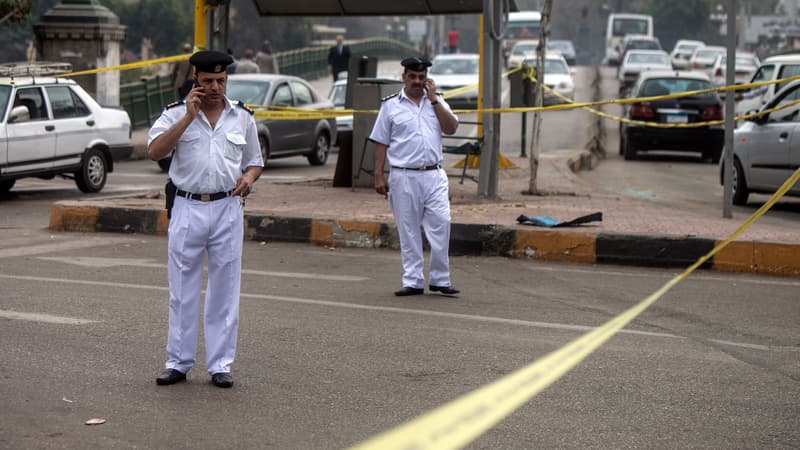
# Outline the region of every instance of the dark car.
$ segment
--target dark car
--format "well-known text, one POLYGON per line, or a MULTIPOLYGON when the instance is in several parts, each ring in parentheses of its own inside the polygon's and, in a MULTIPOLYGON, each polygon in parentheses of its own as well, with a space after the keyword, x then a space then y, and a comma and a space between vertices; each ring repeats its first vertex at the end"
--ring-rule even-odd
MULTIPOLYGON (((336 141, 336 122, 334 117, 324 119, 292 119, 288 120, 268 119, 256 119, 260 146, 265 167, 269 159, 301 155, 306 157, 311 165, 324 165, 327 160, 332 142, 336 141)), ((335 108, 332 102, 314 90, 312 86, 304 80, 295 76, 275 74, 233 74, 228 77, 226 95, 233 101, 239 100, 252 106, 257 110, 263 107, 286 107, 316 110, 327 110, 335 108)), ((163 160, 158 163, 164 170, 168 170, 168 163, 163 160)))
MULTIPOLYGON (((700 152, 704 158, 716 163, 720 160, 724 143, 724 130, 722 125, 703 126, 692 128, 661 128, 621 122, 620 127, 620 153, 627 160, 634 160, 641 151, 662 150, 700 152)), ((723 106, 716 92, 702 94, 670 99, 637 102, 625 105, 625 117, 632 120, 664 124, 682 124, 721 120, 723 116, 723 106)), ((712 86, 707 74, 695 72, 665 71, 649 71, 641 74, 631 93, 635 98, 664 96, 683 92, 710 89, 712 86)))

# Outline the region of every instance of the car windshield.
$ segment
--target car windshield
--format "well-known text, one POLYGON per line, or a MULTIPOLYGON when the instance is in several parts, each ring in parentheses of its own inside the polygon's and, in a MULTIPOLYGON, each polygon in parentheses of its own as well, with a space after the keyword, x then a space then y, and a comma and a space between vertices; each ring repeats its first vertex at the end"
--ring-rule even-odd
POLYGON ((691 52, 695 49, 701 46, 701 44, 690 44, 685 43, 678 45, 677 51, 681 52, 691 52))
POLYGON ((549 41, 547 46, 549 50, 564 51, 569 51, 573 50, 572 44, 568 41, 549 41))
POLYGON ((536 47, 539 45, 534 43, 532 44, 522 44, 518 45, 513 48, 512 53, 514 55, 523 55, 528 52, 532 52, 536 51, 536 47))
MULTIPOLYGON (((645 97, 658 96, 674 94, 690 91, 703 90, 712 88, 710 81, 701 79, 683 78, 653 78, 645 81, 640 88, 640 96, 645 97)), ((710 92, 702 94, 690 96, 689 98, 704 98, 706 99, 715 97, 715 92, 710 92)))
MULTIPOLYGON (((743 67, 750 67, 754 68, 758 66, 757 65, 755 58, 750 56, 736 56, 736 66, 743 67)), ((721 56, 719 64, 721 66, 725 66, 727 61, 725 56, 721 56)))
POLYGON ((627 63, 644 64, 671 65, 671 63, 666 55, 659 54, 637 53, 630 53, 627 59, 627 63))
MULTIPOLYGON (((569 68, 563 60, 559 58, 546 58, 544 64, 544 70, 545 74, 569 74, 569 68)), ((537 62, 536 59, 531 58, 523 61, 523 64, 532 67, 536 67, 537 62)))
POLYGON ((270 82, 264 81, 242 80, 228 79, 226 95, 233 100, 238 100, 248 104, 257 105, 261 105, 265 102, 266 95, 270 87, 270 82))
POLYGON ((332 88, 329 98, 333 103, 335 107, 344 107, 345 103, 346 84, 335 84, 332 88))
POLYGON ((478 59, 441 59, 435 60, 429 71, 430 74, 450 75, 451 74, 477 74, 479 71, 478 59))
POLYGON ((624 36, 628 34, 648 34, 648 21, 640 19, 615 19, 613 25, 613 36, 624 36))
POLYGON ((0 86, 0 111, 5 111, 10 96, 11 88, 10 86, 0 86))
POLYGON ((652 41, 631 41, 628 46, 628 49, 653 50, 660 50, 660 46, 656 42, 652 41))
POLYGON ((697 58, 711 59, 716 57, 721 52, 717 50, 698 50, 696 54, 697 58))

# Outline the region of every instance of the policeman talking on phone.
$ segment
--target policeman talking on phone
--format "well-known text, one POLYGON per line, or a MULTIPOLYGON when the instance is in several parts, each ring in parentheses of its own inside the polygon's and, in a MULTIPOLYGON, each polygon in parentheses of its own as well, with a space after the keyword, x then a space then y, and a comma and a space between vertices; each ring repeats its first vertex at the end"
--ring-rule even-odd
POLYGON ((234 61, 229 55, 215 51, 199 51, 188 60, 194 66, 195 84, 183 101, 168 105, 148 133, 148 157, 156 162, 172 152, 167 192, 175 196, 168 231, 168 266, 169 296, 167 358, 163 372, 156 379, 157 385, 169 385, 186 380, 186 374, 195 364, 200 304, 205 254, 208 258, 208 277, 204 307, 204 327, 206 368, 214 385, 223 388, 233 387, 231 366, 235 358, 238 327, 244 200, 262 172, 263 164, 253 113, 241 102, 233 102, 225 96, 227 78, 226 67, 234 61))
POLYGON ((403 269, 402 288, 394 293, 398 296, 422 295, 425 286, 422 236, 420 230, 421 224, 430 245, 429 291, 454 296, 460 292, 451 284, 449 268, 450 207, 447 175, 442 166, 443 160, 441 134, 454 135, 458 126, 458 119, 440 94, 436 92, 434 80, 427 77, 427 69, 432 64, 425 56, 402 59, 404 87, 401 91, 383 100, 373 129, 369 139, 375 143, 375 191, 388 197, 399 234, 403 269), (387 158, 391 168, 388 181, 382 169, 387 158))

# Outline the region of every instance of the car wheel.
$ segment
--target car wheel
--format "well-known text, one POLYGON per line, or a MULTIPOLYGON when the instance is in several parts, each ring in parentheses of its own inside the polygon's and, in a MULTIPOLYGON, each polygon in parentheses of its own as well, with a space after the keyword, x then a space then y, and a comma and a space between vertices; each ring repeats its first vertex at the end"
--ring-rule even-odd
POLYGON ((169 171, 171 164, 172 157, 171 156, 167 156, 167 157, 161 159, 157 161, 158 166, 159 166, 164 173, 169 172, 169 171))
POLYGON ((5 193, 11 190, 11 189, 14 185, 16 180, 15 179, 11 179, 11 180, 0 181, 0 193, 5 193))
POLYGON ((93 148, 86 152, 80 169, 75 174, 75 180, 76 184, 81 191, 87 193, 95 193, 102 190, 107 180, 107 163, 105 158, 102 153, 97 149, 93 148))
POLYGON ((740 161, 737 159, 734 160, 733 185, 733 204, 738 205, 746 205, 749 195, 744 173, 740 161))
POLYGON ((330 147, 330 138, 326 132, 320 132, 316 138, 314 147, 312 151, 308 156, 309 163, 314 166, 323 165, 326 163, 330 147))
POLYGON ((258 136, 259 141, 260 149, 264 167, 266 167, 268 159, 269 159, 270 151, 269 143, 267 139, 263 134, 258 136))
POLYGON ((623 154, 625 160, 637 160, 637 150, 634 146, 630 139, 625 139, 624 142, 623 154))

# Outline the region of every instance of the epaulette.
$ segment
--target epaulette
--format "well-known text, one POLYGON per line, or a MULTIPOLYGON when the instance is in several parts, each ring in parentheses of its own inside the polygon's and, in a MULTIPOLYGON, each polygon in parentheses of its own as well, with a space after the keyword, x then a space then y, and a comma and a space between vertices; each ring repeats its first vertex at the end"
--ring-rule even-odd
POLYGON ((381 102, 383 102, 390 99, 395 97, 399 95, 399 91, 398 93, 393 94, 385 97, 381 99, 381 102))
POLYGON ((437 91, 434 93, 438 96, 443 96, 444 94, 444 92, 442 91, 437 91))
POLYGON ((166 105, 165 108, 165 110, 185 103, 183 100, 179 100, 181 101, 176 101, 166 105))
POLYGON ((251 115, 255 114, 254 113, 254 110, 249 107, 243 102, 240 99, 238 102, 237 100, 237 105, 246 111, 251 115))

